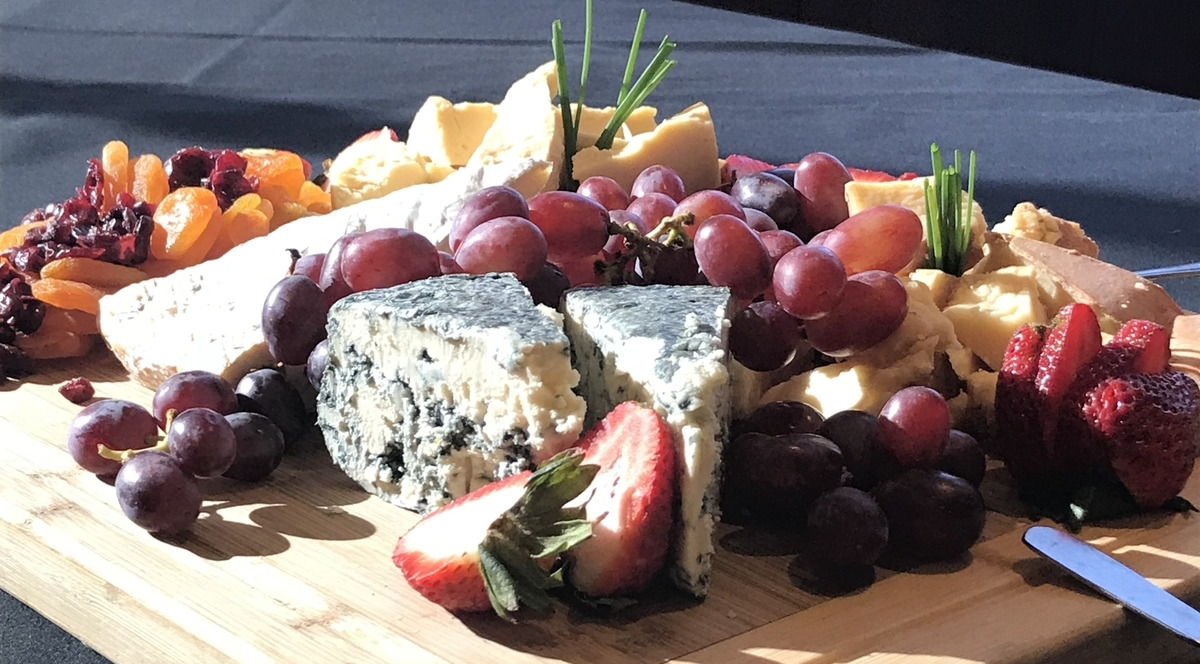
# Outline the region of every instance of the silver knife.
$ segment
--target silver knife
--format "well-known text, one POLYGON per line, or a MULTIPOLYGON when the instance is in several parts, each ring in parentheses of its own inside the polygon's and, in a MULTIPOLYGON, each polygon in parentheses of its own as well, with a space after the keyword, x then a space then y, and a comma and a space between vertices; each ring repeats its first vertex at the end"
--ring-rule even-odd
POLYGON ((1023 541, 1034 551, 1054 561, 1093 588, 1138 614, 1168 629, 1196 645, 1200 645, 1200 612, 1151 582, 1143 576, 1090 544, 1056 528, 1044 526, 1031 526, 1024 534, 1023 541))

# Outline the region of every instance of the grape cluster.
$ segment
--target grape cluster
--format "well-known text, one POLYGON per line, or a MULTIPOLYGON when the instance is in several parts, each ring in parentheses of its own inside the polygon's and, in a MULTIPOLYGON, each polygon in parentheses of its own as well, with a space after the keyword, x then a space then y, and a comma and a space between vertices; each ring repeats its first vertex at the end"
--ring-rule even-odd
POLYGON ((68 430, 67 449, 80 467, 114 483, 118 503, 129 520, 153 534, 176 537, 187 533, 199 516, 202 500, 200 479, 222 476, 245 481, 257 481, 268 477, 281 462, 286 448, 312 424, 298 393, 275 369, 263 369, 247 375, 236 389, 220 376, 202 370, 179 373, 165 380, 154 394, 151 410, 122 399, 102 399, 82 409, 73 419, 68 430))
POLYGON ((862 411, 842 411, 824 420, 814 408, 800 402, 786 401, 767 404, 736 424, 727 454, 722 504, 728 520, 803 529, 808 560, 816 571, 837 579, 875 564, 885 553, 901 560, 942 561, 956 559, 980 538, 984 522, 984 502, 978 488, 984 477, 987 459, 975 437, 951 427, 950 411, 944 398, 931 388, 916 386, 902 389, 890 398, 878 416, 862 411))

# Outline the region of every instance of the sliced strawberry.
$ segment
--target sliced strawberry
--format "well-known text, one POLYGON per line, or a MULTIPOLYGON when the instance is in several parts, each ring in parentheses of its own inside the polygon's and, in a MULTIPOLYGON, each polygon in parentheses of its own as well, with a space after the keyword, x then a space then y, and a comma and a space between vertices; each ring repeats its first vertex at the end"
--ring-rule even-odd
POLYGON ((766 171, 776 167, 771 164, 745 155, 731 154, 725 158, 721 171, 721 181, 731 183, 741 177, 757 172, 766 171))
POLYGON ((847 169, 854 181, 861 182, 885 182, 916 179, 917 174, 913 172, 905 172, 898 176, 879 170, 862 169, 847 167, 847 169))
POLYGON ((1105 444, 1110 467, 1142 508, 1157 508, 1181 492, 1192 471, 1196 454, 1196 436, 1200 420, 1200 387, 1184 373, 1174 371, 1155 373, 1134 373, 1107 379, 1089 391, 1082 407, 1083 416, 1096 435, 1105 444))
POLYGON ((1041 408, 1043 436, 1050 458, 1057 463, 1056 434, 1060 408, 1080 369, 1092 360, 1101 349, 1102 341, 1098 319, 1090 306, 1080 303, 1072 303, 1063 307, 1057 315, 1054 325, 1047 334, 1039 360, 1036 384, 1042 400, 1041 408))
POLYGON ((380 129, 367 132, 356 139, 353 143, 359 143, 377 140, 389 140, 392 142, 399 142, 398 134, 391 128, 385 126, 380 129))
POLYGON ((1133 348, 1139 351, 1134 360, 1132 370, 1141 373, 1157 373, 1167 370, 1171 356, 1170 341, 1170 333, 1163 325, 1147 320, 1135 319, 1126 322, 1107 346, 1133 348))
POLYGON ((997 442, 1010 472, 1019 480, 1045 472, 1048 462, 1042 439, 1041 414, 1041 399, 1036 386, 1038 367, 1045 335, 1045 327, 1026 324, 1016 331, 1008 344, 997 381, 995 404, 997 427, 997 442))
POLYGON ((398 540, 392 559, 414 590, 450 611, 483 611, 491 608, 504 618, 522 603, 538 610, 550 605, 546 590, 558 584, 545 570, 556 555, 590 536, 591 530, 580 508, 564 508, 564 504, 578 497, 595 476, 596 466, 582 465, 583 455, 577 450, 568 450, 548 460, 535 472, 520 473, 475 490, 428 514, 398 540))
POLYGON ((588 518, 593 520, 593 537, 581 543, 568 553, 568 579, 574 587, 584 594, 597 597, 629 594, 645 588, 662 567, 669 549, 676 499, 676 454, 671 432, 662 418, 653 410, 632 401, 619 405, 581 438, 580 447, 585 450, 584 462, 598 465, 601 469, 592 484, 592 494, 587 505, 588 518))

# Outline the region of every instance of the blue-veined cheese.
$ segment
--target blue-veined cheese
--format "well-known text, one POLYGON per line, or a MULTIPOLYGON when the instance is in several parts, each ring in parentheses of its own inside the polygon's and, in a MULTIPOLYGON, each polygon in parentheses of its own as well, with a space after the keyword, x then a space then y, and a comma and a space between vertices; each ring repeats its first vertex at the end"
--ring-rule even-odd
POLYGON ((736 306, 727 289, 703 286, 654 286, 585 287, 567 292, 564 298, 565 328, 580 377, 579 391, 587 401, 589 422, 599 420, 621 401, 634 400, 651 406, 666 420, 676 442, 680 489, 680 508, 678 530, 668 571, 675 584, 700 598, 706 594, 712 565, 714 529, 719 519, 720 460, 730 413, 728 335, 729 320, 736 306))
POLYGON ((318 422, 334 462, 365 489, 398 506, 420 511, 435 507, 485 484, 529 468, 575 443, 582 429, 586 405, 573 391, 580 376, 571 366, 567 340, 555 311, 535 305, 527 290, 510 275, 486 275, 453 275, 350 295, 337 303, 329 314, 329 358, 318 398, 318 422))

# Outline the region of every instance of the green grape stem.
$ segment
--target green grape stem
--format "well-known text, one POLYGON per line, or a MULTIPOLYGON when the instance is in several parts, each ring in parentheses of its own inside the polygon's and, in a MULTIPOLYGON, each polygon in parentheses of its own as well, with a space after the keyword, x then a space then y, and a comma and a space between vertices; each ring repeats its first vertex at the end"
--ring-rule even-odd
MULTIPOLYGON (((165 435, 153 434, 146 439, 150 446, 138 449, 115 450, 102 443, 97 445, 98 455, 104 458, 124 463, 137 454, 148 451, 154 451, 169 452, 169 446, 165 435)), ((177 413, 176 409, 170 409, 166 414, 164 431, 169 431, 177 413)))

